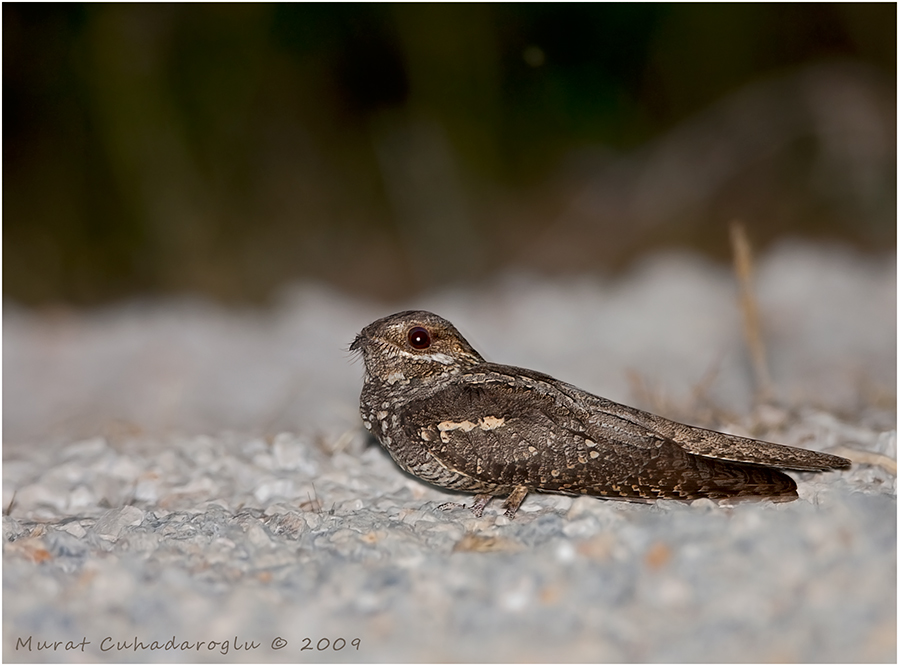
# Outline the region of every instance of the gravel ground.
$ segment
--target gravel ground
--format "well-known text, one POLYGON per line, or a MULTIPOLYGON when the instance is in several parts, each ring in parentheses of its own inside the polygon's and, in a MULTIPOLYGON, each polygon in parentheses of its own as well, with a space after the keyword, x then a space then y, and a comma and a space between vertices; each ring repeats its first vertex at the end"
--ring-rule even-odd
POLYGON ((232 311, 193 301, 137 303, 91 312, 34 312, 4 307, 3 656, 6 661, 361 661, 505 661, 896 662, 896 256, 873 259, 834 248, 784 244, 760 259, 756 281, 776 400, 755 406, 734 281, 727 269, 686 254, 653 257, 617 280, 509 275, 476 289, 456 289, 389 306, 360 302, 315 286, 295 287, 268 310, 232 311), (437 503, 459 498, 405 476, 363 433, 356 409, 362 368, 344 349, 358 330, 375 318, 406 307, 423 307, 448 317, 487 359, 543 370, 594 392, 692 423, 850 456, 857 462, 850 471, 796 475, 801 499, 790 503, 630 503, 531 495, 511 523, 493 503, 479 520, 466 510, 437 511, 437 503))

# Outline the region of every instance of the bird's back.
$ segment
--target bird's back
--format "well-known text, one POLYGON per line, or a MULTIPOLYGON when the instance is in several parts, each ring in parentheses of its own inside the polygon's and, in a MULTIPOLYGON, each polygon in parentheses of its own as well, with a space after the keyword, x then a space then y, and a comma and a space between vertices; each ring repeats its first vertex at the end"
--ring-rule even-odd
POLYGON ((437 475, 445 486, 501 494, 518 485, 537 491, 589 495, 620 499, 760 497, 796 497, 796 485, 790 477, 771 467, 719 459, 691 453, 682 444, 615 407, 629 409, 599 398, 534 371, 487 363, 472 368, 430 395, 410 401, 399 409, 400 433, 390 441, 396 450, 393 457, 411 462, 410 471, 426 478, 437 475))

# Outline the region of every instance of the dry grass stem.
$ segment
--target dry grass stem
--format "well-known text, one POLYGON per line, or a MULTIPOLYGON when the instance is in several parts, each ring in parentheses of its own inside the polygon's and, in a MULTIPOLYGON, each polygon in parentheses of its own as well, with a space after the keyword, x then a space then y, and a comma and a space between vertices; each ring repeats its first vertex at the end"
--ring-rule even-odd
POLYGON ((731 222, 730 233, 734 256, 734 266, 740 290, 740 302, 744 320, 744 333, 751 357, 756 389, 756 399, 761 402, 767 402, 772 396, 772 385, 767 363, 766 352, 762 335, 757 303, 752 285, 753 264, 751 247, 742 224, 737 221, 731 222))

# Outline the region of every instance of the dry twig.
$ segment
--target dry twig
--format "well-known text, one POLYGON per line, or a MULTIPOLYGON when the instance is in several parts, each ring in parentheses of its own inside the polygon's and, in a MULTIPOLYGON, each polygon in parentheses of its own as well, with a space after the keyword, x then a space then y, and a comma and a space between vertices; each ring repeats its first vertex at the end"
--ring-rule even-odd
POLYGON ((740 290, 740 302, 744 318, 744 332, 751 357, 756 387, 756 399, 762 403, 770 400, 773 391, 767 363, 766 352, 761 332, 757 303, 752 286, 752 278, 753 268, 751 248, 743 226, 739 221, 731 222, 730 234, 734 255, 734 266, 740 290))

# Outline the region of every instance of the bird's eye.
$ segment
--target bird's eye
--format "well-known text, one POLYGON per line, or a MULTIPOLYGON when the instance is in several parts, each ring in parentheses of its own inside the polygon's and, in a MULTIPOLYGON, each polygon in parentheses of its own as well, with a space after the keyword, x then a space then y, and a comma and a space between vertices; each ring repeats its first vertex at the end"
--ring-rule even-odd
POLYGON ((414 348, 420 350, 428 348, 431 344, 431 337, 429 333, 424 327, 417 326, 410 329, 407 337, 410 345, 414 348))

